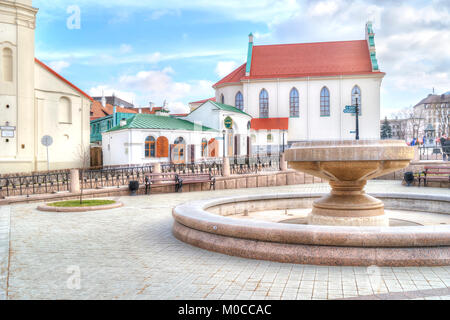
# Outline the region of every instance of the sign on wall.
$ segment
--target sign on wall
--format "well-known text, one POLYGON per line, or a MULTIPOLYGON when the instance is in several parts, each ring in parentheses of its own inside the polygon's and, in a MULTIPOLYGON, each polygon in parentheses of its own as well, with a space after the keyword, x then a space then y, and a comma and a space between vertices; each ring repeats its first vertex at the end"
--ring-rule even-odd
POLYGON ((10 126, 0 126, 1 134, 2 137, 8 138, 12 138, 16 135, 15 134, 16 127, 10 126))
POLYGON ((225 128, 230 129, 234 128, 233 127, 233 121, 231 117, 226 117, 224 121, 225 128))

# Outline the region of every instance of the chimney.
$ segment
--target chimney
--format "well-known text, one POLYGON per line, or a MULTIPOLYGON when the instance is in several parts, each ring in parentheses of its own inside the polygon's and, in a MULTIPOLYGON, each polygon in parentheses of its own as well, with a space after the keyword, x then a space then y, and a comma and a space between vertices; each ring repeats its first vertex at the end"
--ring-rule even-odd
POLYGON ((104 95, 104 91, 102 89, 102 94, 101 103, 103 107, 106 107, 106 99, 104 95))
POLYGON ((142 112, 142 108, 138 108, 138 113, 141 114, 142 112))

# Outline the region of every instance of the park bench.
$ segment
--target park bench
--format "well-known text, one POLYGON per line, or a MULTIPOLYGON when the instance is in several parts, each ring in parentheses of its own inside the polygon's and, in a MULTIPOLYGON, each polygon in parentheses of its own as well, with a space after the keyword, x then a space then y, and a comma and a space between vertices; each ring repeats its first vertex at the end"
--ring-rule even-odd
POLYGON ((428 182, 448 182, 449 184, 449 189, 450 187, 450 166, 446 165, 443 165, 439 166, 425 166, 424 171, 420 172, 418 178, 419 186, 419 188, 422 180, 423 182, 423 186, 426 186, 428 182))
POLYGON ((189 173, 185 174, 180 174, 178 175, 179 187, 178 191, 182 192, 182 188, 184 184, 203 183, 210 183, 210 191, 213 187, 215 191, 215 177, 214 177, 209 173, 189 173))
POLYGON ((153 187, 167 186, 174 185, 175 187, 175 192, 178 192, 179 188, 179 185, 178 174, 174 173, 149 173, 145 175, 144 183, 145 185, 145 192, 146 194, 150 194, 152 186, 153 187))

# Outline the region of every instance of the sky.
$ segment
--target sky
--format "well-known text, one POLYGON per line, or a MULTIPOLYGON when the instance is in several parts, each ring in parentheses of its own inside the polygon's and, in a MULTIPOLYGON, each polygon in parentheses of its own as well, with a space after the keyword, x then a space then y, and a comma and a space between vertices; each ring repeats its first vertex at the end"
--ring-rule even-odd
POLYGON ((115 95, 140 106, 148 106, 150 101, 160 106, 165 100, 173 113, 187 112, 189 102, 214 96, 213 84, 246 61, 249 32, 253 32, 255 45, 350 40, 361 40, 365 38, 365 23, 370 19, 373 23, 378 62, 381 70, 386 73, 381 90, 381 116, 387 116, 415 104, 432 92, 439 94, 450 91, 450 0, 405 1, 399 0, 327 0, 321 1, 299 0, 163 0, 33 0, 33 6, 38 8, 36 35, 36 56, 90 95, 115 95))

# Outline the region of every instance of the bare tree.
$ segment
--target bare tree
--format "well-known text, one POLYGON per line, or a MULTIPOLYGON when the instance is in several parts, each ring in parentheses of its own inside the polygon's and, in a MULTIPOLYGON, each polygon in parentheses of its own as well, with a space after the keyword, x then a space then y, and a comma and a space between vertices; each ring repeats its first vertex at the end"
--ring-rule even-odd
POLYGON ((449 133, 449 119, 450 117, 449 108, 446 103, 436 103, 431 105, 431 115, 434 121, 433 121, 436 125, 436 132, 437 136, 441 136, 449 133))
POLYGON ((81 184, 80 185, 80 206, 82 203, 83 196, 84 182, 84 171, 89 168, 90 164, 90 147, 88 146, 84 146, 80 144, 78 147, 77 152, 77 157, 80 163, 80 168, 79 168, 81 184))
POLYGON ((407 139, 418 138, 424 129, 424 112, 423 108, 416 108, 410 107, 402 110, 395 115, 400 121, 399 122, 400 126, 399 133, 405 140, 407 139))

